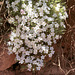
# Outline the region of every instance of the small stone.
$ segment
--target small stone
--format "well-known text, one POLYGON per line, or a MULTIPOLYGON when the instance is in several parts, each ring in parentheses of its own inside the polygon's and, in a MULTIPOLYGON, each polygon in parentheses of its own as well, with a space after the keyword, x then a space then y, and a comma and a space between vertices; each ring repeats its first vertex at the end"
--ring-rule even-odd
POLYGON ((0 71, 6 70, 6 69, 10 67, 14 64, 16 63, 15 58, 15 54, 8 55, 8 51, 6 46, 4 44, 0 44, 0 71))

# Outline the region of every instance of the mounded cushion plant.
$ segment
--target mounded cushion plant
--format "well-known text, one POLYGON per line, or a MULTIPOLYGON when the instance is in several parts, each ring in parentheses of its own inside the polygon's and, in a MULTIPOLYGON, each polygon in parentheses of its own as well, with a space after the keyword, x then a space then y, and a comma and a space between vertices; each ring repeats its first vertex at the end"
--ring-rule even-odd
POLYGON ((8 42, 7 41, 8 46, 9 54, 15 53, 16 57, 16 60, 20 62, 18 63, 25 64, 27 65, 27 69, 30 71, 39 70, 42 68, 40 67, 44 67, 44 60, 46 56, 52 57, 52 55, 53 55, 55 51, 54 50, 53 44, 56 44, 56 40, 61 38, 63 33, 64 33, 66 27, 64 23, 64 21, 68 16, 66 12, 65 3, 60 0, 7 0, 6 2, 8 10, 8 14, 10 15, 8 19, 8 21, 9 23, 14 25, 13 30, 11 30, 10 38, 8 42))

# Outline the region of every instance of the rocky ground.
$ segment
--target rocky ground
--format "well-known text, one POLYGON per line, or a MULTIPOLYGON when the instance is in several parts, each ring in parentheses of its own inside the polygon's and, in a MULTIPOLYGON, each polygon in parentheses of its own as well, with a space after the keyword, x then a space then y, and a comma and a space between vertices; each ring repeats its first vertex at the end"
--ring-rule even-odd
POLYGON ((4 9, 6 8, 2 6, 4 6, 4 0, 2 3, 0 0, 0 6, 1 4, 0 11, 0 16, 3 20, 1 21, 3 22, 2 27, 0 24, 0 75, 75 75, 75 0, 66 0, 67 4, 68 8, 67 6, 67 11, 69 16, 67 20, 65 21, 67 29, 66 27, 66 31, 62 38, 63 39, 58 40, 56 45, 54 45, 55 49, 55 53, 53 57, 51 58, 53 59, 48 60, 48 58, 46 58, 47 63, 44 68, 43 67, 40 71, 36 72, 29 72, 26 70, 22 68, 21 67, 14 59, 15 57, 15 55, 13 54, 9 56, 7 53, 7 47, 3 41, 6 40, 8 33, 11 30, 8 30, 10 26, 6 21, 7 19, 5 15, 6 15, 8 14, 4 14, 8 11, 4 9))

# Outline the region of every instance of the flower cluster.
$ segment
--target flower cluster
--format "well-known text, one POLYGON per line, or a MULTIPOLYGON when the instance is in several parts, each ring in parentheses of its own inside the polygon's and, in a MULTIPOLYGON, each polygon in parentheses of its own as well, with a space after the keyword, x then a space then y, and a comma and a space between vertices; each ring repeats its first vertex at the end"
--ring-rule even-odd
POLYGON ((64 29, 65 31, 65 26, 64 21, 68 16, 66 12, 66 9, 61 2, 61 0, 7 0, 6 2, 9 13, 11 16, 8 20, 9 23, 13 23, 15 25, 16 23, 16 29, 13 31, 11 31, 10 38, 9 43, 8 41, 8 46, 9 54, 15 53, 16 55, 16 59, 20 62, 18 63, 25 64, 23 63, 27 64, 28 69, 29 71, 34 70, 40 70, 44 65, 44 60, 46 56, 52 57, 52 56, 54 53, 55 52, 53 46, 52 47, 53 42, 55 44, 57 39, 60 39, 62 34, 63 34, 64 29))

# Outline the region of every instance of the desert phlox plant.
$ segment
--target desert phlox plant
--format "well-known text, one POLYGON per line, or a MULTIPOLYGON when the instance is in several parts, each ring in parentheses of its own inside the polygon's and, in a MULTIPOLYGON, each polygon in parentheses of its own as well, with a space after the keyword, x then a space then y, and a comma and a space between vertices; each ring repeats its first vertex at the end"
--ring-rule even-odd
POLYGON ((45 61, 44 60, 46 56, 51 57, 55 53, 54 49, 53 44, 56 44, 56 40, 60 39, 61 38, 63 33, 64 33, 66 27, 64 23, 64 21, 68 16, 66 10, 66 8, 64 4, 61 0, 7 0, 6 2, 8 10, 8 13, 10 16, 8 20, 9 23, 14 25, 17 28, 13 28, 15 29, 11 31, 10 38, 8 42, 7 42, 9 54, 15 53, 16 57, 16 60, 20 62, 19 63, 23 64, 27 64, 27 68, 29 71, 40 70, 42 66, 43 68, 45 63, 45 61))

